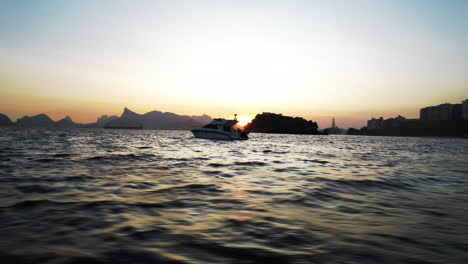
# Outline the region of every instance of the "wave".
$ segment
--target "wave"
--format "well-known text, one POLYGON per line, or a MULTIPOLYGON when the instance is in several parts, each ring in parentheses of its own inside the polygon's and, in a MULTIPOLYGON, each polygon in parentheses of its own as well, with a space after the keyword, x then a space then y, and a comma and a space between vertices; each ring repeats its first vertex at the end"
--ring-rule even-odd
POLYGON ((54 187, 45 185, 33 184, 31 185, 22 185, 16 186, 16 189, 24 193, 45 193, 62 192, 65 190, 63 189, 68 189, 70 188, 62 187, 54 187))
POLYGON ((378 191, 393 190, 410 189, 413 187, 411 184, 403 182, 403 181, 387 179, 383 180, 355 179, 332 179, 319 177, 315 177, 313 181, 325 183, 329 188, 336 188, 344 190, 373 190, 378 191), (345 187, 348 189, 341 189, 345 187))
POLYGON ((178 185, 160 189, 155 190, 147 191, 147 193, 156 194, 176 193, 187 194, 185 193, 192 194, 205 194, 207 195, 219 193, 223 192, 224 191, 217 186, 218 185, 210 184, 201 184, 194 183, 190 184, 178 185))

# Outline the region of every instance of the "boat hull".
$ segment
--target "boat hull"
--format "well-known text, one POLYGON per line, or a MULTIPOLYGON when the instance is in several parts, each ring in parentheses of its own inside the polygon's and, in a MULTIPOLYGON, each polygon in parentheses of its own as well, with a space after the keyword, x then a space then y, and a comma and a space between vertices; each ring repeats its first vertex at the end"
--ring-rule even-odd
POLYGON ((241 132, 228 132, 216 130, 200 129, 193 129, 191 131, 196 138, 210 139, 225 140, 244 140, 248 139, 247 135, 246 134, 242 135, 241 132))

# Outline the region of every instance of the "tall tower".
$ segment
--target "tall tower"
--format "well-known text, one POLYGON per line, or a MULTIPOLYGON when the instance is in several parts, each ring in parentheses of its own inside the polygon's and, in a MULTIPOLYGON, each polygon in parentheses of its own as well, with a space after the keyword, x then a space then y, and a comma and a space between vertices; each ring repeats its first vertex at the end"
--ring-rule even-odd
POLYGON ((333 116, 332 123, 332 129, 335 130, 336 129, 335 120, 333 116))

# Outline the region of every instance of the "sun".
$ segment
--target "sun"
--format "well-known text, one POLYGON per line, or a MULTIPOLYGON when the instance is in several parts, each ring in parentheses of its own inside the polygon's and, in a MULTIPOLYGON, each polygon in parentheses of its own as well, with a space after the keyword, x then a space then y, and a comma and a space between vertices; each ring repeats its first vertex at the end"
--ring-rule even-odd
POLYGON ((237 119, 239 122, 236 124, 238 125, 242 127, 243 127, 253 119, 251 117, 243 116, 238 116, 237 119))

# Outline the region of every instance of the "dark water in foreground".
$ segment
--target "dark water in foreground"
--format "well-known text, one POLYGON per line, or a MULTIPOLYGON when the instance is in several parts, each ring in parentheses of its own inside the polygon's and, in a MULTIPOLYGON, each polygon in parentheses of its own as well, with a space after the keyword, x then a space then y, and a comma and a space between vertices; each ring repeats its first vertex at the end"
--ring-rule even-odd
POLYGON ((7 263, 468 263, 468 139, 370 137, 251 134, 251 140, 231 142, 195 139, 186 131, 108 130, 42 130, 0 129, 0 263, 7 263))

